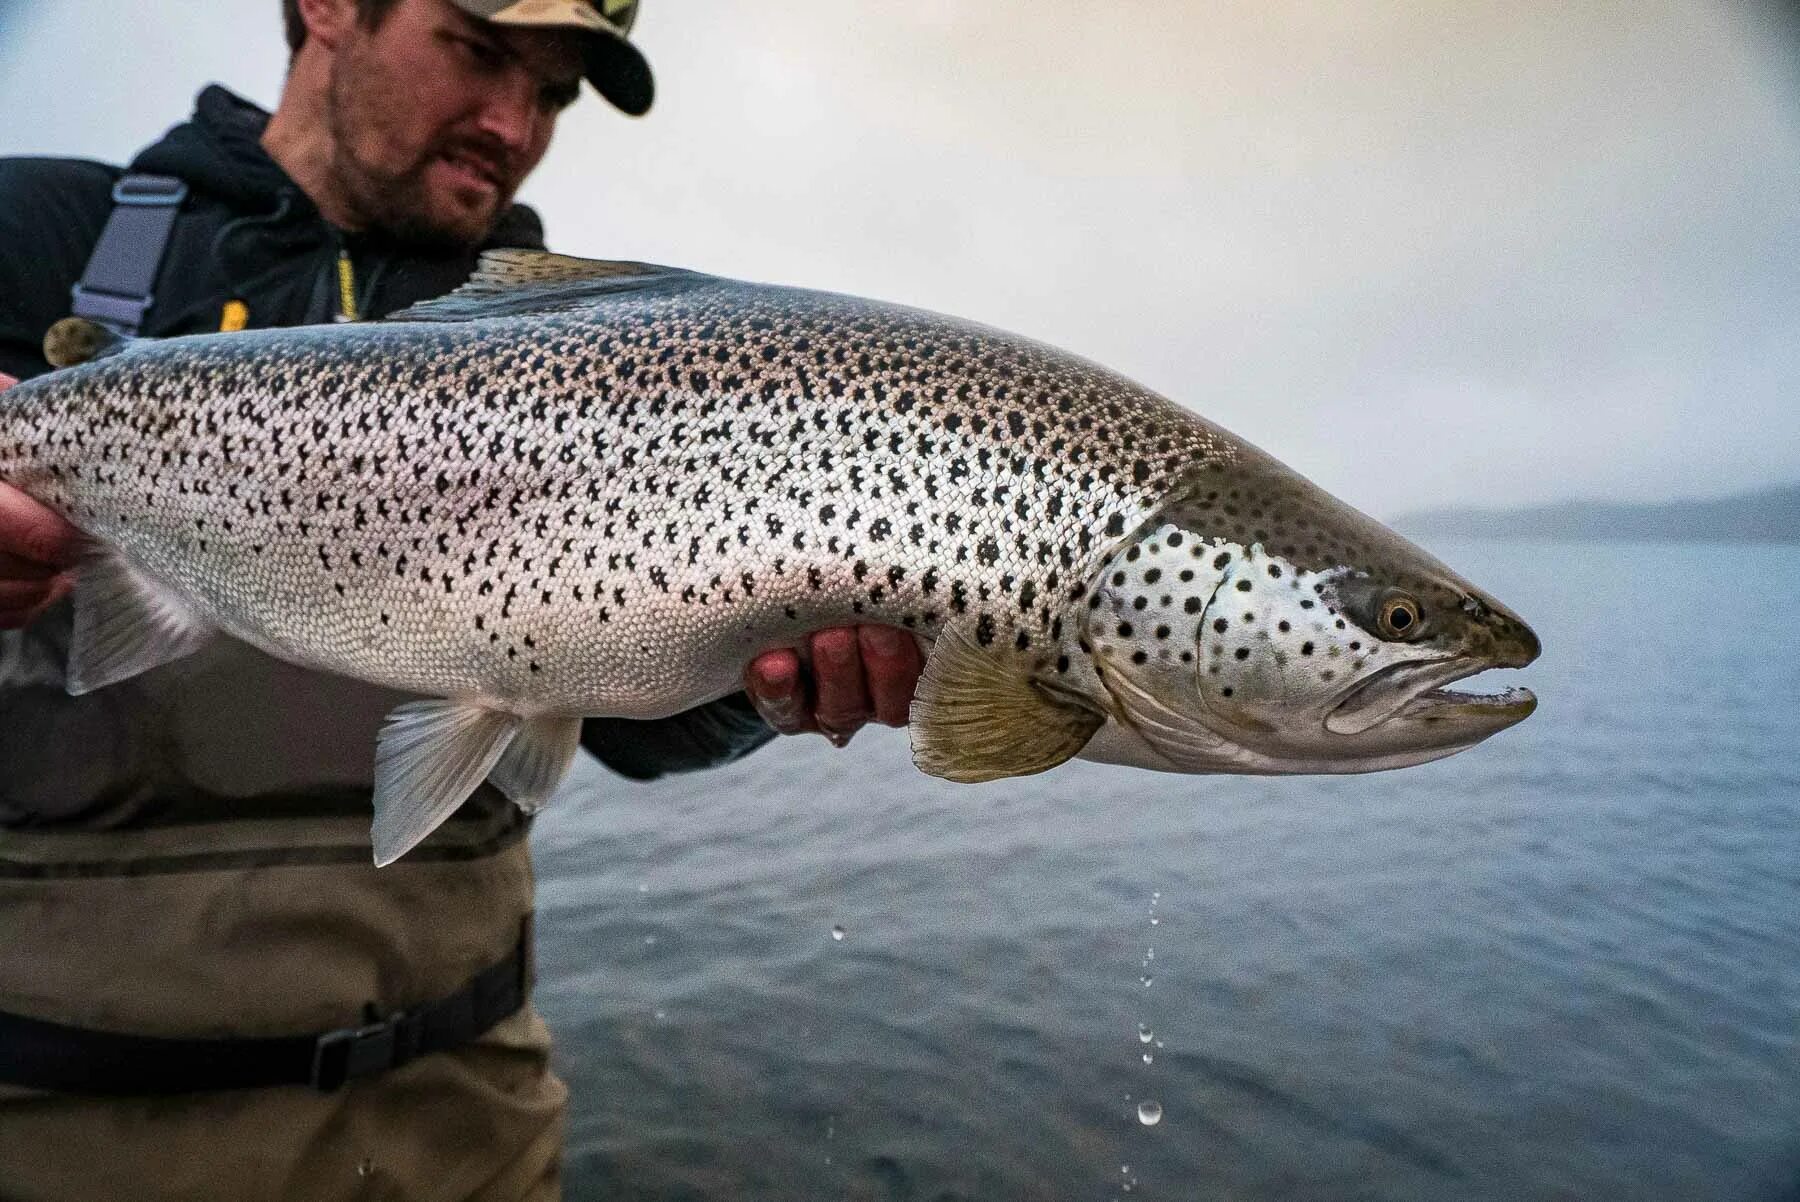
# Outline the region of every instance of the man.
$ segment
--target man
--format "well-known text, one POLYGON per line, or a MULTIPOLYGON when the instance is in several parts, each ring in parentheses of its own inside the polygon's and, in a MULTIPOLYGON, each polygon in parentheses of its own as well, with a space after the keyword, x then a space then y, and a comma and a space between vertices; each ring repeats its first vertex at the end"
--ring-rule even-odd
MULTIPOLYGON (((375 732, 396 697, 380 689, 300 670, 233 643, 79 699, 56 686, 80 551, 79 533, 17 491, 0 485, 0 629, 0 722, 0 1194, 7 1198, 314 1197, 553 1198, 565 1094, 547 1068, 547 1033, 522 996, 532 886, 522 818, 489 787, 398 864, 378 871, 368 863, 368 788, 375 732)), ((201 94, 194 119, 139 156, 115 199, 116 169, 68 160, 0 160, 0 372, 21 377, 48 370, 38 350, 44 329, 76 305, 141 316, 105 288, 108 231, 120 206, 175 180, 185 187, 141 328, 152 336, 379 316, 457 285, 485 245, 542 245, 536 215, 511 203, 584 78, 627 114, 649 108, 651 73, 627 37, 635 4, 622 0, 284 0, 292 67, 272 117, 216 87, 201 94)), ((793 651, 769 652, 747 668, 747 693, 663 722, 590 721, 582 740, 605 764, 634 779, 730 761, 778 732, 821 731, 841 746, 868 719, 902 725, 920 661, 910 635, 866 627, 823 632, 810 642, 810 673, 793 651)))

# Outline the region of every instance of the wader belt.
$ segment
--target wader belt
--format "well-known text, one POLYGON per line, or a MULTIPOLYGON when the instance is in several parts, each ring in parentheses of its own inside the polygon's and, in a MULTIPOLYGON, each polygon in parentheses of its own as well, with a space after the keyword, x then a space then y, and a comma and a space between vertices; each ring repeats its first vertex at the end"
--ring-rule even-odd
POLYGON ((128 338, 136 335, 154 299, 154 287, 178 211, 188 195, 187 184, 174 177, 134 173, 122 176, 112 191, 114 206, 80 281, 72 290, 72 314, 99 323, 128 338))
POLYGON ((521 1008, 526 998, 529 929, 508 957, 480 972, 454 994, 364 1025, 304 1036, 210 1039, 145 1037, 79 1028, 0 1011, 0 1082, 55 1092, 113 1095, 162 1095, 301 1084, 329 1093, 350 1080, 394 1069, 420 1056, 466 1045, 521 1008))

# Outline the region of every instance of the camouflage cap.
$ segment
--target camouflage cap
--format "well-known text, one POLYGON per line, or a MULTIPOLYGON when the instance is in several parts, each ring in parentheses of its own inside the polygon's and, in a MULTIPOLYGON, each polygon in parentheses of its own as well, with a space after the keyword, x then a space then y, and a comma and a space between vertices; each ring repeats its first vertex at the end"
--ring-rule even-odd
POLYGON ((637 14, 638 0, 452 0, 461 10, 480 19, 511 26, 561 27, 585 31, 592 35, 584 39, 585 74, 593 87, 620 110, 632 116, 643 115, 651 106, 655 89, 650 67, 640 51, 627 40, 637 14))

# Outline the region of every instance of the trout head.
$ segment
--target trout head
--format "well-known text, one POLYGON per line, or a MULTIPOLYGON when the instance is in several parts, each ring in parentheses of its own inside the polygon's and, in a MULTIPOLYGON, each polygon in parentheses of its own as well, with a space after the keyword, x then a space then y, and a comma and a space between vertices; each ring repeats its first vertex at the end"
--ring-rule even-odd
POLYGON ((1522 687, 1485 695, 1445 687, 1490 668, 1523 667, 1539 655, 1539 639, 1518 616, 1404 538, 1335 499, 1259 452, 1246 448, 1236 462, 1202 468, 1114 551, 1086 596, 1078 648, 1087 679, 1079 686, 1108 717, 1080 754, 1085 758, 1177 771, 1266 774, 1367 772, 1426 762, 1468 748, 1531 714, 1537 700, 1522 687))

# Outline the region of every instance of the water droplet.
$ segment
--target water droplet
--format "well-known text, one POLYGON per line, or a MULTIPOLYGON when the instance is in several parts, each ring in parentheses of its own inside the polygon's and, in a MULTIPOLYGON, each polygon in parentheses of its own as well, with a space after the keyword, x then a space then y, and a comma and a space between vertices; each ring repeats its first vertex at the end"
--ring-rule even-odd
POLYGON ((657 940, 657 936, 653 935, 645 935, 642 941, 644 946, 652 946, 656 944, 657 940))
POLYGON ((1140 1123, 1146 1126, 1153 1126, 1159 1123, 1163 1116, 1163 1109, 1160 1103, 1150 1100, 1145 1100, 1138 1104, 1137 1113, 1140 1123))
POLYGON ((1150 919, 1150 925, 1155 926, 1160 925, 1160 918, 1152 916, 1150 919))
POLYGON ((373 1174, 374 1168, 372 1159, 365 1159, 358 1164, 357 1171, 359 1177, 366 1178, 373 1174))
POLYGON ((1154 1046, 1158 1049, 1161 1049, 1165 1046, 1163 1040, 1157 1039, 1154 1046))
POLYGON ((845 928, 841 925, 834 925, 831 929, 831 936, 834 941, 842 941, 845 937, 847 933, 845 928))
POLYGON ((1120 1167, 1120 1171, 1122 1175, 1129 1175, 1130 1170, 1130 1166, 1123 1163, 1120 1167))
POLYGON ((1145 957, 1146 961, 1154 961, 1155 957, 1154 947, 1147 949, 1145 957))
POLYGON ((1138 1037, 1141 1043, 1149 1043, 1154 1037, 1154 1032, 1148 1025, 1140 1024, 1138 1028, 1138 1037))
POLYGON ((649 892, 649 887, 647 883, 640 883, 637 887, 637 891, 641 894, 649 892))
POLYGON ((1162 894, 1159 892, 1153 892, 1152 897, 1153 901, 1160 900, 1162 894))
POLYGON ((662 1021, 666 1019, 666 1011, 662 1010, 656 1010, 654 1013, 654 1019, 657 1021, 662 1021))
POLYGON ((1142 1054, 1142 1061, 1147 1065, 1153 1063, 1154 1058, 1152 1052, 1147 1051, 1142 1054))
POLYGON ((1154 978, 1150 975, 1147 974, 1140 977, 1141 985, 1147 988, 1151 986, 1154 978))

